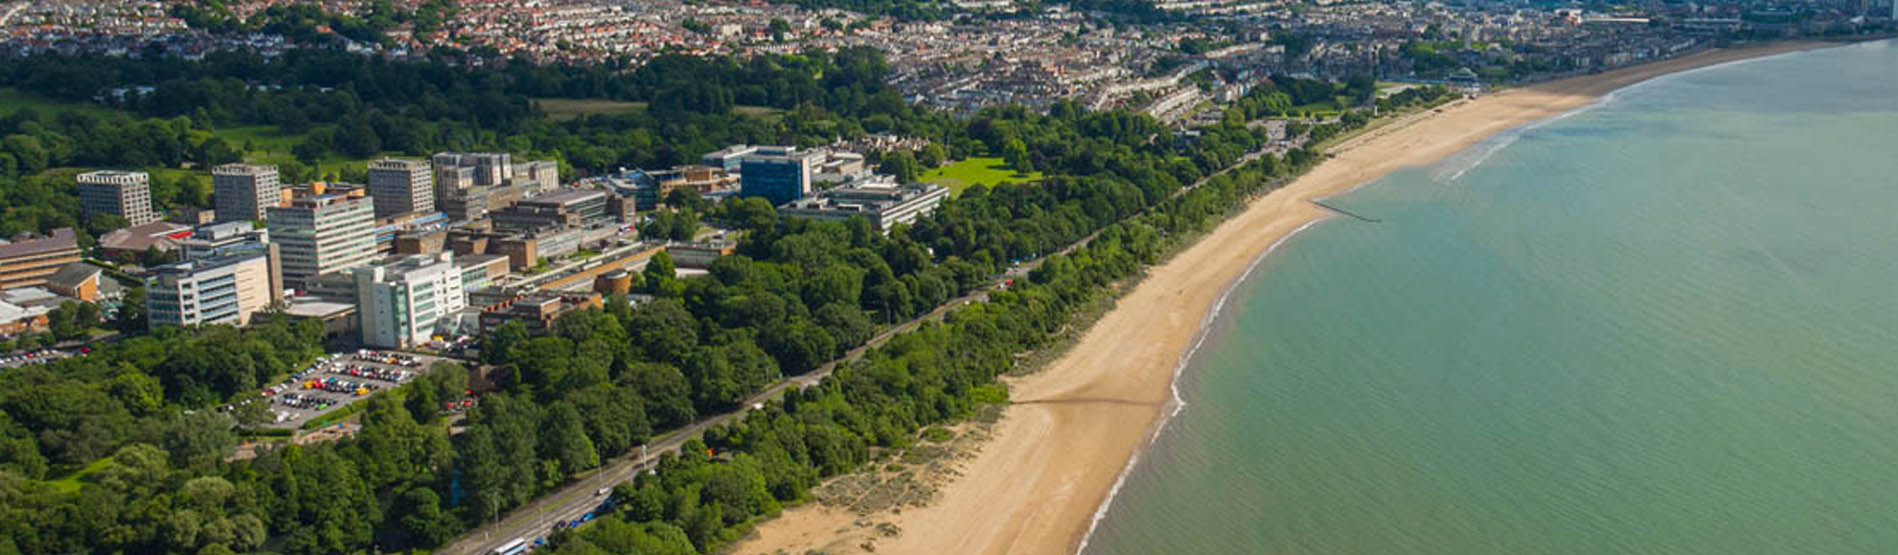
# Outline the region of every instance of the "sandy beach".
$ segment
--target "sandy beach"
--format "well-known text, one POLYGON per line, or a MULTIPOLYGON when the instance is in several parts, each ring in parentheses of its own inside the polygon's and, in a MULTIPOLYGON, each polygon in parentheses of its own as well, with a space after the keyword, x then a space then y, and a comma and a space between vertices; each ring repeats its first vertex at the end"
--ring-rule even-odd
POLYGON ((789 511, 781 518, 764 523, 734 553, 862 552, 868 543, 879 553, 1070 553, 1080 547, 1093 519, 1132 457, 1147 445, 1157 423, 1170 409, 1170 383, 1214 304, 1259 256, 1301 228, 1332 215, 1309 201, 1344 192, 1399 168, 1431 164, 1501 131, 1589 104, 1606 93, 1656 76, 1730 61, 1827 46, 1834 43, 1784 43, 1751 48, 1710 50, 1681 58, 1517 88, 1402 118, 1331 148, 1334 157, 1282 189, 1261 198, 1199 242, 1157 268, 1088 331, 1067 354, 1042 371, 1010 382, 1012 401, 992 438, 930 506, 867 516, 812 504, 789 511), (878 534, 857 522, 868 519, 893 524, 900 534, 878 534))

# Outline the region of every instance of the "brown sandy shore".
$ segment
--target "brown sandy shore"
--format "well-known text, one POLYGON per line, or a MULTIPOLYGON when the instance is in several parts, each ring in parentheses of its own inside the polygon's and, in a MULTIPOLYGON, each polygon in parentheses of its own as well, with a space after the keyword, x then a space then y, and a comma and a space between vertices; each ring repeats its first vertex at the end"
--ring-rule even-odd
POLYGON ((1730 61, 1827 46, 1833 43, 1782 43, 1748 48, 1710 50, 1680 58, 1512 89, 1397 120, 1332 148, 1334 157, 1285 187, 1259 199, 1202 240, 1158 267, 1083 335, 1067 354, 1042 371, 1010 382, 1012 401, 992 438, 930 506, 866 517, 895 525, 900 534, 887 538, 853 522, 865 517, 811 503, 765 524, 733 551, 739 553, 860 552, 867 540, 878 553, 1069 553, 1079 548, 1094 516, 1133 454, 1144 447, 1170 402, 1170 381, 1215 302, 1255 259, 1295 231, 1330 214, 1309 201, 1343 192, 1397 169, 1434 163, 1495 133, 1591 103, 1604 94, 1656 76, 1730 61))

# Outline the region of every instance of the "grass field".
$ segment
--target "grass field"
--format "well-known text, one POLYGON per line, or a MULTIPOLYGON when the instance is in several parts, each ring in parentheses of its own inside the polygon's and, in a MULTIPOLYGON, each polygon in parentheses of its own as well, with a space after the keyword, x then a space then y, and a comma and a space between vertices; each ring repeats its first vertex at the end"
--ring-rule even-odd
POLYGON ((759 118, 768 119, 776 118, 782 115, 786 110, 765 106, 737 105, 732 108, 732 112, 742 115, 759 118))
POLYGON ((50 118, 63 111, 69 110, 96 115, 104 115, 114 113, 112 109, 87 103, 70 102, 43 97, 8 87, 0 89, 0 115, 10 115, 23 109, 30 108, 40 112, 42 118, 50 118))
POLYGON ((594 99, 537 98, 533 101, 544 114, 544 118, 553 121, 565 121, 596 114, 625 114, 645 110, 646 102, 630 102, 594 99))
POLYGON ((82 480, 88 476, 104 468, 113 461, 112 457, 108 456, 99 458, 77 471, 66 476, 45 481, 47 485, 58 491, 69 493, 78 491, 82 486, 82 480))
MULTIPOLYGON (((611 115, 636 113, 646 109, 648 103, 593 99, 537 98, 532 101, 540 108, 544 118, 550 121, 566 121, 592 115, 611 115)), ((732 107, 732 112, 746 116, 769 119, 781 116, 784 110, 772 107, 740 105, 732 107)))
MULTIPOLYGON (((258 125, 217 129, 214 133, 236 149, 245 149, 245 161, 251 163, 281 165, 296 159, 291 149, 302 140, 304 136, 279 133, 275 126, 258 125)), ((344 168, 363 169, 370 159, 356 159, 333 154, 318 161, 314 173, 319 176, 330 174, 342 175, 344 168)))
POLYGON ((996 157, 970 157, 923 173, 920 177, 920 181, 942 185, 951 189, 951 194, 958 194, 964 189, 975 184, 994 185, 1004 183, 1015 183, 1035 181, 1044 177, 1040 171, 1024 175, 1009 169, 1003 159, 996 157))

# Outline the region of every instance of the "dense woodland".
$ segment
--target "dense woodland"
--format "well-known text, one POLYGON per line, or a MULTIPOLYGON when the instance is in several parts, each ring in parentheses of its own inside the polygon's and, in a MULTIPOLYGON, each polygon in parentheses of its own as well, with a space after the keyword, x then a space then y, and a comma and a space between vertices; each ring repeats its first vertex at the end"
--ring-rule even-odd
MULTIPOLYGON (((334 443, 273 449, 247 461, 223 458, 261 415, 253 393, 318 356, 320 328, 267 316, 250 328, 169 329, 116 342, 89 356, 0 373, 0 552, 332 553, 433 548, 668 430, 731 408, 782 377, 810 372, 877 333, 991 282, 1014 261, 1046 255, 1100 230, 1088 246, 1051 259, 1014 286, 885 343, 811 388, 799 390, 665 459, 658 474, 618 488, 618 509, 599 523, 555 539, 561 552, 712 552, 787 505, 804 501, 817 481, 861 466, 875 447, 906 446, 921 429, 1007 398, 994 376, 1013 367, 1018 353, 1041 348, 1088 303, 1320 156, 1303 150, 1261 158, 1181 195, 1181 189, 1263 145, 1248 120, 1285 111, 1298 96, 1349 96, 1349 85, 1263 86, 1190 141, 1143 115, 1058 104, 1046 115, 1008 107, 961 119, 915 111, 882 87, 883 61, 872 51, 736 60, 666 58, 630 73, 510 64, 504 69, 449 70, 449 60, 411 66, 310 53, 269 62, 228 58, 157 63, 43 59, 21 65, 88 67, 103 83, 158 83, 173 93, 129 96, 121 107, 155 119, 42 113, 3 121, 8 157, 17 135, 73 148, 48 151, 46 166, 113 164, 111 151, 77 145, 117 142, 127 155, 163 153, 122 130, 147 125, 199 128, 265 122, 337 129, 363 127, 414 149, 485 148, 557 154, 576 168, 673 163, 729 142, 816 142, 873 129, 933 138, 953 156, 994 153, 1048 174, 1040 183, 972 187, 914 226, 882 236, 861 220, 838 223, 783 218, 757 198, 713 204, 682 194, 669 199, 669 222, 707 220, 746 230, 738 255, 718 260, 706 277, 680 278, 662 256, 640 278, 648 303, 611 298, 605 309, 568 314, 544 338, 504 325, 482 341, 487 371, 453 365, 367 402, 358 436, 334 443), (534 118, 528 97, 560 94, 653 101, 647 113, 551 123, 534 118), (453 435, 436 407, 484 384, 491 389, 453 435), (739 103, 787 109, 775 120, 732 114, 739 103)), ((4 185, 7 227, 28 213, 39 228, 71 217, 33 203, 63 186, 16 165, 4 185)), ((43 94, 82 99, 98 94, 71 75, 47 80, 17 66, 1 79, 43 94)), ((1297 132, 1324 138, 1365 121, 1351 115, 1334 123, 1298 126, 1297 132)), ((1438 91, 1407 96, 1406 102, 1436 102, 1438 91)))

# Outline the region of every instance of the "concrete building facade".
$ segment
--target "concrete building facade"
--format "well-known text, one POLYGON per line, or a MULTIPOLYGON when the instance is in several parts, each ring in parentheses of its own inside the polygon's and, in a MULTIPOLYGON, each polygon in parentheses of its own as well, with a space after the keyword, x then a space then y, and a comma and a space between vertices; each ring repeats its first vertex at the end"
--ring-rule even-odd
POLYGON ((237 164, 225 164, 213 168, 214 207, 217 221, 242 221, 263 220, 268 217, 267 208, 278 205, 282 197, 282 188, 276 166, 237 164))
POLYGON ((282 259, 282 271, 286 287, 300 288, 317 275, 352 269, 370 262, 375 254, 373 206, 370 198, 324 195, 294 199, 288 206, 270 208, 267 220, 270 240, 278 246, 282 259))
POLYGON ((381 159, 370 163, 367 172, 369 194, 373 200, 375 216, 379 218, 388 218, 405 214, 434 212, 436 208, 433 174, 428 164, 417 160, 381 159))
POLYGON ((281 300, 281 288, 273 286, 269 256, 262 253, 238 253, 186 261, 157 267, 146 280, 148 326, 153 329, 166 325, 194 326, 212 324, 247 325, 252 315, 269 307, 271 303, 281 300))
POLYGON ((82 260, 76 234, 72 228, 59 228, 44 236, 19 236, 8 242, 0 243, 0 290, 46 285, 48 278, 64 266, 82 260))
POLYGON ((149 188, 149 175, 143 172, 101 170, 77 175, 77 189, 83 211, 87 217, 102 214, 117 215, 127 220, 131 226, 135 226, 158 221, 160 216, 153 210, 149 188))
POLYGON ((846 186, 823 191, 812 197, 797 200, 782 206, 778 211, 787 216, 841 221, 860 216, 866 218, 874 228, 885 233, 897 225, 912 224, 918 219, 934 211, 949 195, 948 189, 939 185, 927 184, 899 185, 879 175, 879 178, 857 182, 846 186))
POLYGON ((406 348, 425 343, 436 333, 453 333, 457 314, 467 306, 462 280, 463 270, 457 267, 450 251, 427 255, 413 255, 388 264, 373 265, 354 270, 361 339, 364 344, 384 348, 406 348))

